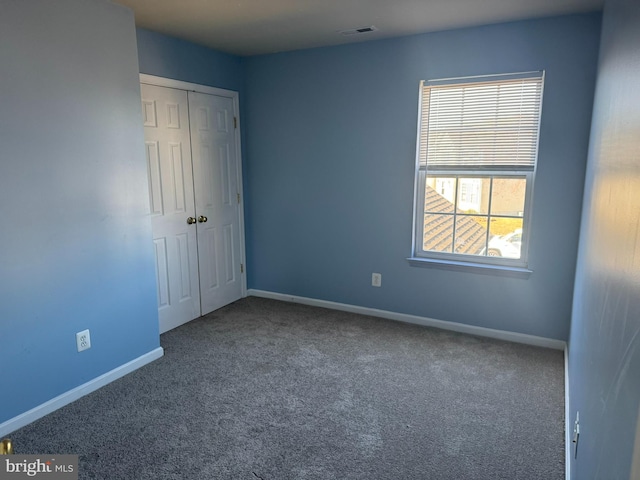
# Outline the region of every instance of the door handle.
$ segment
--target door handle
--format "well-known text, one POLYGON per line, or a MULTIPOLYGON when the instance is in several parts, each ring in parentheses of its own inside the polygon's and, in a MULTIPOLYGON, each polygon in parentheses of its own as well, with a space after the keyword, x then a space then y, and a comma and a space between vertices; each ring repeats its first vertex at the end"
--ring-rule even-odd
POLYGON ((198 221, 201 223, 203 223, 207 222, 208 218, 206 216, 202 216, 202 215, 198 217, 198 221))
POLYGON ((194 224, 196 223, 196 219, 193 217, 188 217, 187 220, 187 222, 189 225, 194 224))

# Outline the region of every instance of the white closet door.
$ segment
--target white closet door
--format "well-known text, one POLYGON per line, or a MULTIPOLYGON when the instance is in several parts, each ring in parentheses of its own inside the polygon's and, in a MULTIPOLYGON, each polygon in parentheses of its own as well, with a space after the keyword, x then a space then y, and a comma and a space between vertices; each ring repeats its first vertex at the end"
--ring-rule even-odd
POLYGON ((236 150, 233 102, 232 98, 189 91, 189 104, 194 181, 196 203, 198 239, 201 309, 203 315, 241 298, 242 292, 240 223, 239 171, 238 154, 236 150))
POLYGON ((155 249, 158 290, 158 302, 160 329, 161 333, 169 330, 200 316, 201 312, 198 270, 197 230, 194 194, 187 92, 182 90, 141 84, 145 145, 148 167, 151 215, 155 249), (194 223, 188 223, 192 217, 194 223))

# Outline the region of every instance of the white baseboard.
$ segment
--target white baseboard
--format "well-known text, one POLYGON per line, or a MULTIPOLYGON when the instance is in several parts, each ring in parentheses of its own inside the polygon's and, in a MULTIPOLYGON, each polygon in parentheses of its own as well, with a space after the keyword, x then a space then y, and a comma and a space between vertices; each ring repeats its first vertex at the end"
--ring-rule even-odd
POLYGON ((571 457, 573 445, 572 438, 572 434, 573 428, 571 424, 570 411, 570 395, 569 372, 569 347, 567 344, 564 349, 564 370, 565 376, 564 380, 565 384, 565 480, 571 480, 571 457))
POLYGON ((163 356, 164 351, 161 346, 106 373, 99 376, 86 383, 64 393, 30 410, 0 424, 0 437, 4 436, 35 421, 60 408, 102 387, 163 356))
POLYGON ((433 319, 414 315, 406 314, 347 304, 290 295, 254 289, 248 289, 247 295, 314 306, 372 316, 431 327, 479 336, 487 337, 524 344, 561 350, 565 350, 566 342, 560 340, 476 326, 433 319))

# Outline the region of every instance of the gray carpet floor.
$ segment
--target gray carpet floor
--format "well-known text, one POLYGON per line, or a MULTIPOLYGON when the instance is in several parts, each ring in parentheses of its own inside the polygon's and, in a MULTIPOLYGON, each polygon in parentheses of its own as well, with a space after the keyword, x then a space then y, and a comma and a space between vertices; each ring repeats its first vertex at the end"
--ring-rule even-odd
POLYGON ((166 356, 10 435, 17 453, 80 454, 80 479, 136 480, 155 479, 242 479, 253 480, 318 479, 564 479, 564 393, 563 352, 476 337, 336 311, 249 297, 160 336, 166 356))

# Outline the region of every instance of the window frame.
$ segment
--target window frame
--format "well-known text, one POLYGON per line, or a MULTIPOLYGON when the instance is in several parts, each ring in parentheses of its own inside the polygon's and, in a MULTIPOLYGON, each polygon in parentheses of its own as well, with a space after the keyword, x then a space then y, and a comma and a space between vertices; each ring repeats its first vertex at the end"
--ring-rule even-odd
MULTIPOLYGON (((501 214, 492 215, 491 210, 484 214, 460 214, 455 211, 459 200, 459 189, 454 192, 455 203, 453 213, 442 213, 451 216, 455 219, 459 216, 471 217, 475 216, 489 218, 493 217, 510 218, 521 218, 523 223, 522 229, 521 257, 517 259, 502 257, 491 257, 487 255, 477 255, 449 252, 442 252, 427 250, 423 250, 421 246, 424 241, 424 217, 426 213, 423 207, 418 209, 418 202, 424 203, 427 172, 426 168, 421 168, 417 175, 419 184, 417 188, 418 196, 414 204, 414 233, 412 249, 414 259, 434 259, 442 261, 451 260, 456 262, 479 263, 486 263, 490 265, 527 268, 528 264, 526 256, 522 252, 528 251, 530 232, 531 211, 529 207, 533 194, 534 171, 520 171, 502 170, 498 171, 476 170, 440 170, 430 176, 439 176, 458 179, 455 185, 459 185, 459 179, 476 178, 523 178, 526 182, 524 201, 524 210, 522 216, 516 216, 501 214)), ((485 242, 488 247, 489 237, 485 242)))
MULTIPOLYGON (((531 222, 533 210, 533 196, 539 149, 540 126, 542 115, 542 105, 544 89, 545 71, 511 74, 433 80, 420 82, 417 128, 415 173, 411 257, 407 259, 412 266, 433 266, 458 270, 474 269, 482 273, 494 273, 521 276, 528 276, 531 272, 528 267, 531 232, 531 222), (421 132, 423 128, 423 94, 425 85, 453 85, 461 83, 469 83, 537 77, 541 80, 540 102, 534 163, 532 169, 524 169, 496 167, 464 167, 445 169, 440 168, 429 171, 428 160, 422 165, 420 156, 421 142, 421 132), (458 214, 457 208, 460 197, 460 178, 524 178, 526 182, 523 215, 514 218, 522 218, 522 237, 520 259, 482 255, 424 250, 424 228, 426 184, 427 176, 456 178, 454 196, 454 210, 450 214, 454 220, 460 216, 475 216, 471 214, 458 214)), ((486 214, 477 214, 488 219, 488 226, 491 215, 491 207, 486 214)), ((485 248, 489 247, 490 235, 488 231, 485 248)), ((502 217, 506 215, 492 215, 502 217)))

